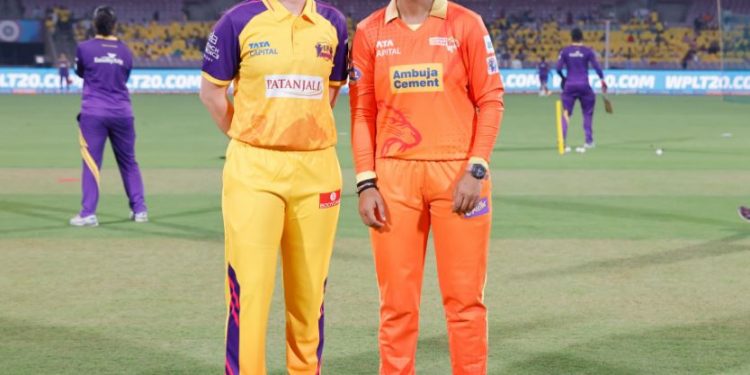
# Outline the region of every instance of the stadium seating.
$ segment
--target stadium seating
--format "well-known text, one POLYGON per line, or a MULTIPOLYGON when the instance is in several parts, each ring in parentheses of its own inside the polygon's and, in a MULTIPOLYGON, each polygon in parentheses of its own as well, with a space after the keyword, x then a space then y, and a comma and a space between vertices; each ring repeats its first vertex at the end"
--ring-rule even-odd
MULTIPOLYGON (((143 67, 157 67, 161 66, 180 67, 193 67, 198 65, 202 58, 202 52, 213 24, 209 22, 197 22, 193 21, 183 22, 161 22, 152 21, 145 23, 120 23, 116 32, 123 40, 127 41, 135 56, 137 65, 143 67)), ((84 40, 90 32, 85 23, 79 22, 75 30, 77 40, 84 40)))
MULTIPOLYGON (((110 4, 115 7, 120 21, 125 22, 146 22, 152 20, 157 13, 160 20, 171 21, 183 20, 183 5, 181 1, 167 0, 129 0, 127 1, 111 2, 110 4)), ((103 3, 101 0, 35 0, 33 3, 26 6, 27 17, 31 17, 31 14, 37 6, 43 9, 68 9, 72 18, 77 19, 90 18, 92 13, 95 8, 103 3)))
MULTIPOLYGON (((605 19, 611 20, 609 64, 614 68, 673 68, 714 69, 724 65, 731 68, 747 68, 750 64, 750 40, 748 26, 728 28, 723 35, 718 31, 715 2, 699 0, 681 2, 657 3, 653 9, 641 9, 635 3, 612 0, 595 0, 584 2, 577 0, 537 0, 532 3, 527 0, 455 0, 461 4, 468 6, 482 15, 495 41, 497 51, 503 67, 534 67, 542 56, 554 61, 561 47, 570 42, 569 31, 573 26, 585 29, 585 42, 603 55, 605 50, 605 19)), ((120 22, 118 33, 134 50, 137 66, 197 67, 200 63, 202 50, 213 22, 187 20, 187 6, 180 0, 133 0, 116 4, 120 22)), ((27 6, 25 11, 38 13, 38 6, 45 8, 49 30, 65 31, 68 22, 74 38, 79 41, 91 36, 89 14, 100 0, 41 0, 34 2, 35 7, 27 6)), ((348 18, 351 32, 359 20, 386 4, 387 0, 331 0, 348 18)), ((723 0, 724 9, 736 14, 750 15, 750 0, 723 0)))

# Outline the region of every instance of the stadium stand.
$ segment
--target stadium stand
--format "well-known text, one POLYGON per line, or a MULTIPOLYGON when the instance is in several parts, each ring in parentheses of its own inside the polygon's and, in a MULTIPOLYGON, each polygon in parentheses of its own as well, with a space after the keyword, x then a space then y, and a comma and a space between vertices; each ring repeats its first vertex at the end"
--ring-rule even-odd
MULTIPOLYGON (((456 2, 470 7, 483 16, 493 37, 502 66, 506 68, 534 67, 542 56, 553 61, 561 47, 570 42, 569 30, 574 27, 585 29, 585 40, 603 56, 606 49, 605 20, 609 20, 611 25, 609 63, 611 68, 692 69, 718 69, 724 63, 727 68, 741 69, 750 67, 750 25, 746 24, 726 30, 723 36, 719 31, 715 2, 702 0, 640 2, 616 0, 595 0, 584 2, 576 0, 503 0, 460 0, 456 2), (652 6, 642 7, 643 2, 652 6)), ((138 67, 197 67, 200 63, 202 50, 213 22, 221 10, 235 2, 231 0, 197 1, 192 0, 132 0, 115 4, 120 22, 117 32, 134 50, 138 67)), ((23 2, 26 18, 44 18, 58 50, 70 53, 76 42, 92 36, 89 15, 100 0, 39 0, 23 2)), ((331 0, 349 19, 350 30, 354 30, 356 23, 387 2, 368 0, 331 0)), ((750 0, 723 0, 724 13, 750 15, 750 0)))

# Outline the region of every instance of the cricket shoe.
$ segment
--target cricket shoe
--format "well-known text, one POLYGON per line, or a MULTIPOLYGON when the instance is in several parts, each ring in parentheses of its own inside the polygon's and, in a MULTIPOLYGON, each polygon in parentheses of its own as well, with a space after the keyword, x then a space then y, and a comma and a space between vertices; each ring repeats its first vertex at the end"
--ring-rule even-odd
POLYGON ((594 149, 596 146, 594 142, 590 142, 592 143, 586 143, 582 146, 586 149, 594 149))
POLYGON ((564 151, 566 153, 570 153, 572 150, 573 149, 569 146, 565 146, 564 151))
POLYGON ((742 206, 738 208, 738 212, 740 216, 742 219, 747 221, 750 222, 750 208, 748 207, 742 206))
POLYGON ((131 220, 137 223, 144 223, 149 221, 148 217, 148 213, 146 211, 135 213, 131 211, 129 216, 130 220, 131 220))
POLYGON ((77 227, 98 227, 99 223, 96 215, 90 215, 83 217, 77 215, 69 220, 69 225, 77 227))

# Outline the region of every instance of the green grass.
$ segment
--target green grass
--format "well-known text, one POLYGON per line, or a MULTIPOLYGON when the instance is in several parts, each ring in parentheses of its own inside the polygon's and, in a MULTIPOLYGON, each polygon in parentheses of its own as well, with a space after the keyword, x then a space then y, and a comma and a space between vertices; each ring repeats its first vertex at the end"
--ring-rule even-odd
MULTIPOLYGON (((616 115, 597 114, 595 125, 597 149, 583 155, 558 156, 554 149, 554 99, 509 95, 500 143, 492 159, 495 215, 486 297, 490 312, 490 374, 750 374, 750 300, 750 226, 736 218, 735 207, 750 200, 750 129, 747 125, 748 104, 698 97, 615 97, 616 115), (654 148, 664 148, 664 156, 655 156, 654 148)), ((99 215, 104 225, 94 229, 70 229, 65 221, 78 210, 80 163, 74 119, 79 100, 72 96, 0 97, 0 374, 220 374, 223 366, 223 251, 220 206, 220 169, 226 140, 216 131, 195 96, 135 95, 139 160, 143 170, 152 221, 144 226, 128 222, 126 202, 110 150, 106 153, 99 215)), ((326 374, 377 374, 377 291, 367 233, 357 219, 349 145, 348 112, 343 102, 337 113, 340 137, 339 151, 346 181, 341 223, 330 274, 327 301, 326 374)), ((433 258, 429 258, 425 280, 418 360, 419 374, 449 374, 448 351, 433 258)), ((284 374, 283 307, 278 284, 269 326, 268 361, 270 374, 284 374)), ((583 137, 577 124, 569 135, 575 145, 583 137)))

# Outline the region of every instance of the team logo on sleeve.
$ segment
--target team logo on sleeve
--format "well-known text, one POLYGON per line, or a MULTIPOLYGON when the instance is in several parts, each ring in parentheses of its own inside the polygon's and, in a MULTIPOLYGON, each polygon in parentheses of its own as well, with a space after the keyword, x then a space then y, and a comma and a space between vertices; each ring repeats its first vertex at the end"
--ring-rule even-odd
POLYGON ((218 40, 218 36, 212 32, 209 36, 207 42, 204 53, 204 58, 210 61, 216 61, 220 59, 220 50, 217 46, 218 40))
POLYGON ((317 57, 327 61, 332 61, 334 56, 334 51, 333 47, 329 43, 323 42, 318 42, 315 46, 317 57))
POLYGON ((363 74, 361 70, 355 66, 352 66, 349 71, 349 80, 353 82, 357 82, 361 79, 363 74))
POLYGON ((324 209, 331 208, 339 205, 341 198, 341 189, 333 192, 320 194, 319 199, 319 208, 324 209))
POLYGON ((391 86, 391 90, 393 94, 410 93, 440 92, 444 91, 443 78, 443 64, 417 64, 415 65, 407 65, 395 66, 390 69, 391 86))
POLYGON ((488 198, 482 198, 477 204, 472 211, 469 212, 464 215, 465 218, 471 218, 480 216, 488 214, 490 211, 490 207, 489 203, 488 198))
POLYGON ((495 54, 495 50, 494 45, 490 36, 491 35, 485 35, 484 40, 485 45, 487 52, 488 53, 495 54))
POLYGON ((442 47, 446 48, 448 52, 452 53, 456 52, 460 45, 460 42, 456 39, 452 37, 429 37, 429 46, 435 46, 442 47))
POLYGON ((499 64, 497 59, 496 56, 492 56, 487 58, 488 72, 489 75, 495 75, 500 73, 499 64))

